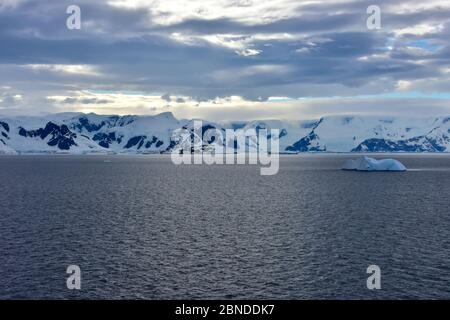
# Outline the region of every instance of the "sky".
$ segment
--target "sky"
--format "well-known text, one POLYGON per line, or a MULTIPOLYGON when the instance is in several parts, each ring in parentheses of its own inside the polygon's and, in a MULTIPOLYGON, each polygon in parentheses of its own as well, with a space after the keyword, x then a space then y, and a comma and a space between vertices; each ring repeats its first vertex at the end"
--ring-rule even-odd
POLYGON ((375 114, 409 116, 450 115, 450 0, 329 0, 325 1, 303 0, 82 0, 0 0, 0 115, 35 115, 60 112, 93 112, 101 114, 156 114, 169 111, 179 118, 202 118, 212 120, 290 119, 310 119, 333 114, 375 114), (380 29, 367 28, 367 8, 371 5, 379 6, 381 14, 380 29), (81 29, 69 29, 66 22, 70 15, 66 11, 71 4, 80 7, 81 29))

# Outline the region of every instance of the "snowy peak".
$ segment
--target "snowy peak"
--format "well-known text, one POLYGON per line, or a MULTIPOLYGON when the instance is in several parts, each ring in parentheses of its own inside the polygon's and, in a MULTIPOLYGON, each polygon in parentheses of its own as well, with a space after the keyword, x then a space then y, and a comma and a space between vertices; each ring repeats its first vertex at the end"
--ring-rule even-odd
POLYGON ((449 118, 410 119, 391 117, 359 116, 331 116, 322 118, 312 129, 310 133, 286 149, 301 152, 309 151, 354 152, 442 152, 450 150, 448 128, 449 118))
MULTIPOLYGON (((179 143, 174 137, 174 132, 179 129, 194 130, 194 120, 177 120, 170 111, 153 116, 143 116, 129 115, 125 116, 72 113, 55 114, 39 117, 25 117, 0 118, 0 154, 31 153, 69 153, 73 154, 96 153, 160 153, 169 152, 179 143)), ((203 120, 202 134, 209 129, 217 129, 223 132, 227 129, 255 130, 258 135, 262 130, 279 129, 278 137, 280 145, 280 152, 296 153, 301 152, 450 152, 450 117, 426 118, 414 118, 363 116, 329 116, 318 119, 298 121, 264 120, 214 123, 203 120)), ((214 142, 206 139, 203 146, 205 147, 214 142)))

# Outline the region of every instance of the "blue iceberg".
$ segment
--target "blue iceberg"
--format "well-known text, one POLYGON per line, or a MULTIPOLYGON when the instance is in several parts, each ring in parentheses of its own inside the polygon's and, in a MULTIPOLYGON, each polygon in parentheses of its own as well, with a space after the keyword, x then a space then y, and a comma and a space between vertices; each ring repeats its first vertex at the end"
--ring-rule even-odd
POLYGON ((400 161, 393 159, 388 159, 378 160, 364 156, 360 158, 353 160, 349 160, 345 162, 342 168, 344 170, 369 171, 391 171, 402 172, 408 170, 400 161))

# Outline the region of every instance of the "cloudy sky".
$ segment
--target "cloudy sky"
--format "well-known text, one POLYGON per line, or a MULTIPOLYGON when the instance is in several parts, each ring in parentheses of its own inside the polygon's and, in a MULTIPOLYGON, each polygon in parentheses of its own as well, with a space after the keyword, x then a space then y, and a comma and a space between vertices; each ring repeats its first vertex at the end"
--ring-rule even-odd
POLYGON ((415 116, 450 114, 450 0, 321 0, 97 0, 66 1, 60 0, 0 0, 0 114, 36 114, 72 111, 94 112, 104 114, 153 114, 170 111, 180 118, 200 117, 215 120, 259 119, 263 118, 304 119, 330 114, 397 114, 415 116), (381 30, 368 30, 366 22, 368 5, 378 5, 381 9, 381 30), (81 30, 69 30, 66 26, 68 5, 78 5, 81 10, 81 30))

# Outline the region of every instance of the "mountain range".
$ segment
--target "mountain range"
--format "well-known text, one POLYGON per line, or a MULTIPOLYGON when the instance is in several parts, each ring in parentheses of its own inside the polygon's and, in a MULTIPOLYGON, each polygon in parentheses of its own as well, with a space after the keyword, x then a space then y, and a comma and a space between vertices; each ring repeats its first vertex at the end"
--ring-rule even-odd
MULTIPOLYGON (((173 132, 181 128, 192 130, 194 120, 177 120, 170 111, 153 116, 134 116, 104 115, 76 113, 63 113, 34 117, 28 116, 0 117, 0 154, 55 153, 83 154, 92 153, 129 153, 134 154, 157 153, 168 153, 179 143, 173 139, 173 132)), ((262 129, 279 129, 280 152, 290 153, 309 152, 450 152, 450 117, 409 118, 386 116, 326 116, 319 119, 291 121, 271 120, 212 122, 202 121, 204 128, 215 128, 219 130, 232 129, 254 129, 258 132, 262 129)))

